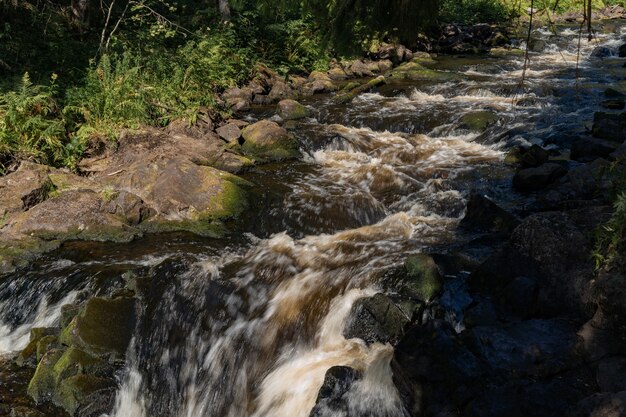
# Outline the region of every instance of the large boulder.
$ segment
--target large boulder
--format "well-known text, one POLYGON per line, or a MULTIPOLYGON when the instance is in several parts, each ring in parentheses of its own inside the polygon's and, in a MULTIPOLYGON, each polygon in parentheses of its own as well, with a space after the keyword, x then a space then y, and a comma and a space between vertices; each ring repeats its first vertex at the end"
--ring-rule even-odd
POLYGON ((294 159, 300 156, 297 141, 287 130, 281 127, 277 123, 267 120, 263 120, 246 127, 243 131, 244 142, 242 148, 245 154, 261 161, 278 161, 294 159))
POLYGON ((594 115, 593 128, 593 136, 597 138, 610 140, 622 143, 626 138, 626 111, 620 114, 600 112, 596 112, 594 115))
POLYGON ((419 62, 412 61, 403 64, 395 68, 390 72, 389 77, 392 79, 418 81, 451 81, 457 79, 458 75, 451 72, 433 70, 425 67, 419 62))
POLYGON ((556 163, 546 163, 538 167, 521 169, 513 176, 513 187, 521 191, 534 191, 542 189, 546 187, 566 174, 567 170, 560 164, 556 163))
POLYGON ((305 118, 309 116, 309 110, 305 106, 294 100, 290 99, 281 100, 278 104, 277 109, 278 115, 284 120, 295 120, 305 118))
POLYGON ((62 332, 60 336, 61 343, 70 346, 75 346, 95 356, 104 355, 109 355, 120 358, 124 357, 135 327, 136 317, 136 300, 132 297, 103 298, 98 296, 87 301, 81 311, 62 332))
POLYGON ((45 200, 53 189, 53 185, 48 175, 52 169, 48 166, 36 164, 29 162, 22 162, 18 170, 0 178, 0 227, 3 226, 10 215, 24 211, 45 200))
POLYGON ((23 236, 38 237, 46 240, 57 239, 65 240, 70 239, 78 239, 102 241, 127 242, 133 239, 141 233, 131 225, 142 218, 145 212, 143 204, 139 197, 125 194, 121 196, 111 191, 111 194, 97 192, 90 190, 71 190, 62 193, 56 197, 49 199, 25 212, 18 215, 8 224, 5 232, 14 236, 23 236), (123 215, 127 212, 132 220, 123 215))
POLYGON ((403 312, 393 303, 391 299, 383 294, 379 293, 373 296, 360 299, 353 305, 350 316, 343 332, 345 338, 360 338, 369 344, 376 343, 389 343, 394 344, 398 342, 403 335, 405 326, 409 323, 409 320, 403 312))
POLYGON ((344 366, 334 366, 327 371, 324 380, 323 384, 319 391, 316 403, 310 414, 310 417, 327 417, 333 415, 347 415, 348 411, 348 401, 346 395, 356 381, 361 378, 361 373, 352 368, 344 366))
POLYGON ((238 216, 246 206, 246 193, 243 187, 249 185, 246 181, 232 174, 211 167, 198 165, 184 159, 174 158, 157 160, 153 162, 139 161, 131 165, 121 172, 109 176, 106 180, 115 189, 120 189, 138 195, 156 212, 156 216, 151 220, 155 223, 170 222, 199 222, 226 219, 238 216))
POLYGON ((442 278, 437 265, 432 256, 425 254, 417 254, 408 257, 404 263, 404 269, 407 277, 402 281, 407 290, 409 296, 418 300, 427 302, 432 300, 442 289, 442 278))
POLYGON ((570 417, 626 417, 626 391, 615 393, 600 393, 594 394, 582 400, 572 408, 570 412, 565 416, 570 417))
POLYGON ((572 143, 570 157, 574 160, 582 162, 589 162, 599 158, 606 158, 617 149, 618 145, 617 143, 611 141, 595 138, 581 138, 572 143))
POLYGON ((471 228, 493 232, 510 233, 520 222, 511 214, 500 207, 493 201, 489 197, 474 191, 470 195, 465 216, 461 222, 461 226, 471 228))

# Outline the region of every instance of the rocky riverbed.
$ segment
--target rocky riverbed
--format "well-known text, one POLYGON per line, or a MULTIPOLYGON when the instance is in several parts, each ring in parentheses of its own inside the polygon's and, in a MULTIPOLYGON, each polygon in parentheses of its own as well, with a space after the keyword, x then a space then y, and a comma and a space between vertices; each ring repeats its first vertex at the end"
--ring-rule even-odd
POLYGON ((27 162, 1 179, 0 284, 0 415, 23 416, 310 416, 626 416, 624 271, 597 271, 592 255, 597 230, 610 219, 616 180, 624 177, 626 118, 624 110, 624 23, 606 22, 595 44, 585 44, 577 65, 577 27, 533 31, 530 68, 523 67, 523 44, 487 26, 445 30, 438 48, 457 55, 435 55, 386 44, 368 59, 335 63, 329 72, 285 78, 261 66, 248 86, 227 90, 222 98, 237 116, 223 121, 204 113, 194 125, 183 119, 165 128, 123 132, 113 149, 95 142, 77 174, 27 162))

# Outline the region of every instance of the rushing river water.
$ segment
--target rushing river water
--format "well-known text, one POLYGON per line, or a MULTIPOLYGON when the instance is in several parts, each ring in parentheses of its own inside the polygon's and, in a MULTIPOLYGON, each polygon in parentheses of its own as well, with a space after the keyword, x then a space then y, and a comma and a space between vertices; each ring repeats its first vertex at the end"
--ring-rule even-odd
MULTIPOLYGON (((153 235, 126 245, 75 242, 0 281, 0 353, 24 348, 31 327, 52 325, 59 320, 61 305, 110 291, 122 284, 129 271, 148 272, 155 282, 145 298, 116 401, 113 417, 201 416, 222 417, 308 417, 328 368, 342 364, 362 371, 365 376, 350 389, 350 415, 393 417, 407 415, 391 377, 392 346, 343 338, 343 327, 356 299, 383 291, 392 293, 395 289, 384 284, 384 276, 412 253, 447 249, 468 237, 456 229, 464 214, 466 199, 472 189, 483 190, 513 212, 522 213, 529 199, 510 190, 511 169, 502 160, 510 147, 537 142, 559 153, 560 146, 580 131, 601 99, 601 91, 624 70, 615 58, 589 59, 592 49, 601 44, 615 49, 626 38, 619 25, 609 27, 591 43, 582 42, 578 75, 576 80, 578 28, 536 31, 534 36, 547 40, 545 51, 531 54, 524 84, 520 87, 524 55, 442 57, 431 67, 456 74, 459 80, 444 82, 397 82, 359 96, 348 105, 338 105, 329 97, 312 97, 307 102, 314 114, 295 129, 306 157, 301 162, 261 167, 243 176, 258 185, 254 192, 255 207, 225 240, 211 240, 181 234, 153 235), (465 130, 463 115, 485 109, 497 115, 498 121, 479 134, 465 130)), ((262 109, 249 118, 271 116, 262 109)))

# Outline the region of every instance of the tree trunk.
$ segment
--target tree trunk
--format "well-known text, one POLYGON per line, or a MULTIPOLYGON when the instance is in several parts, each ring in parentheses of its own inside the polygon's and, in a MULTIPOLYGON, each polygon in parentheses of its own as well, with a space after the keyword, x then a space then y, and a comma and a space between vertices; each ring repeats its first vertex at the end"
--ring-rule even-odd
POLYGON ((229 0, 219 0, 219 10, 222 23, 223 22, 229 22, 231 18, 231 14, 230 7, 228 1, 229 0))

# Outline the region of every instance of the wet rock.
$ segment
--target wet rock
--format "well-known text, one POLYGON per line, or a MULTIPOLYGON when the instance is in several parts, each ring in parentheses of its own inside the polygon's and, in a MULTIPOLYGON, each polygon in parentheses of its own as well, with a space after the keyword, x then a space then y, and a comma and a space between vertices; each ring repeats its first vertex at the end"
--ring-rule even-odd
POLYGON ((605 100, 601 102, 601 106, 608 109, 613 110, 623 110, 626 106, 626 102, 622 99, 612 99, 608 100, 605 100))
POLYGON ((626 140, 626 112, 619 114, 599 112, 594 113, 593 132, 593 137, 615 141, 620 143, 626 140))
POLYGON ((478 394, 477 398, 473 399, 466 409, 469 415, 484 417, 523 417, 527 416, 542 417, 552 417, 565 415, 572 405, 589 393, 589 388, 584 386, 585 381, 576 375, 567 374, 559 378, 553 378, 545 380, 523 379, 513 379, 497 383, 491 383, 478 394))
POLYGON ((406 278, 404 282, 410 295, 418 300, 427 302, 433 299, 442 289, 442 278, 437 265, 432 256, 425 254, 417 254, 407 258, 404 263, 404 269, 406 273, 406 278))
POLYGON ((283 128, 274 122, 267 120, 263 120, 246 127, 243 131, 243 137, 245 141, 241 148, 246 154, 264 161, 278 161, 292 159, 299 157, 299 153, 296 139, 283 128))
POLYGON ((461 118, 461 123, 459 127, 463 129, 469 130, 473 132, 484 132, 488 127, 497 123, 499 119, 497 115, 490 111, 478 111, 464 114, 461 118))
POLYGON ((94 297, 87 302, 79 314, 75 317, 67 328, 62 331, 60 339, 63 344, 78 347, 93 355, 101 355, 105 354, 120 357, 124 356, 134 330, 136 318, 135 299, 130 297, 120 297, 112 299, 94 297))
POLYGON ((29 162, 22 162, 18 170, 0 178, 0 227, 2 227, 10 215, 24 211, 47 199, 49 192, 53 190, 53 185, 48 176, 51 169, 50 167, 29 162))
POLYGON ((280 117, 284 120, 295 120, 305 118, 309 116, 309 110, 305 106, 294 100, 290 99, 286 99, 279 102, 277 108, 277 112, 280 117))
POLYGON ((505 233, 510 233, 519 223, 515 217, 500 207, 488 197, 474 190, 470 195, 467 206, 466 214, 461 222, 461 226, 465 227, 474 228, 487 231, 505 233))
POLYGON ((44 338, 50 336, 55 337, 59 332, 59 328, 54 327, 46 328, 32 328, 30 332, 29 343, 19 354, 16 359, 16 363, 21 366, 27 363, 33 364, 41 358, 38 355, 38 343, 44 338))
POLYGON ((352 368, 344 366, 334 366, 327 371, 324 380, 323 384, 319 391, 316 403, 309 417, 323 417, 339 415, 347 415, 348 411, 347 399, 343 398, 349 390, 355 382, 361 378, 361 373, 352 368))
POLYGON ((614 142, 606 140, 594 138, 581 138, 572 143, 570 157, 574 160, 582 162, 589 162, 599 158, 606 158, 617 149, 618 145, 614 142))
POLYGON ((584 399, 574 406, 572 410, 566 415, 569 417, 626 417, 626 390, 618 393, 600 393, 594 394, 584 399))
POLYGON ((340 94, 335 97, 335 101, 342 103, 346 103, 350 101, 357 96, 374 88, 380 85, 385 83, 385 76, 380 76, 370 80, 364 84, 356 86, 349 91, 343 94, 340 94))
POLYGON ((422 326, 414 326, 410 328, 395 348, 395 358, 400 368, 404 370, 407 377, 413 381, 426 385, 430 383, 444 383, 448 386, 453 386, 460 383, 473 381, 480 377, 485 371, 484 365, 462 342, 448 323, 434 319, 422 326))
POLYGON ((521 191, 534 191, 542 189, 546 187, 566 174, 567 170, 562 165, 555 163, 547 163, 538 167, 519 170, 513 177, 513 187, 521 191))
POLYGON ((216 129, 216 133, 223 139, 227 142, 235 144, 238 143, 240 138, 241 138, 242 132, 239 126, 235 124, 229 123, 216 129))
POLYGON ((626 57, 626 44, 623 44, 619 47, 618 52, 618 56, 622 58, 626 57))
POLYGON ((459 77, 456 74, 449 72, 433 70, 426 68, 420 63, 412 61, 403 64, 395 68, 390 72, 389 77, 393 79, 419 81, 450 81, 459 77))
POLYGON ((543 52, 546 48, 548 43, 544 40, 539 38, 531 38, 528 44, 528 50, 532 52, 543 52))
POLYGON ((38 365, 33 377, 29 383, 28 390, 28 395, 37 403, 41 403, 52 400, 55 393, 57 382, 54 371, 54 367, 63 354, 63 350, 59 349, 54 349, 47 352, 42 358, 38 365))
POLYGON ((597 382, 602 392, 617 392, 626 391, 626 379, 623 378, 626 373, 626 357, 619 356, 621 357, 613 357, 602 359, 598 365, 597 376, 597 382))
POLYGON ((59 396, 58 405, 62 406, 71 416, 75 415, 78 409, 87 405, 94 399, 94 394, 102 391, 109 392, 115 388, 115 381, 109 378, 104 378, 83 374, 79 374, 63 380, 60 385, 58 395, 59 396))
MULTIPOLYGON (((561 212, 551 212, 531 215, 527 218, 514 230, 508 243, 496 251, 471 274, 468 281, 471 287, 478 291, 490 291, 498 294, 517 277, 527 277, 535 279, 537 283, 535 304, 539 313, 549 315, 567 312, 577 315, 587 314, 590 302, 588 285, 593 276, 594 265, 589 256, 591 249, 590 233, 584 233, 568 214, 561 212)), ((591 208, 580 216, 593 219, 598 225, 603 219, 591 208)))
POLYGON ((345 338, 360 338, 369 344, 376 343, 389 343, 394 344, 399 341, 409 320, 395 304, 384 294, 379 293, 371 297, 363 298, 354 303, 351 313, 343 333, 345 338))
POLYGON ((579 360, 574 353, 577 343, 576 328, 564 321, 554 320, 529 320, 501 326, 479 326, 471 329, 463 335, 469 342, 474 353, 488 365, 490 369, 494 372, 517 377, 523 376, 542 377, 550 376, 571 368, 577 364, 579 360))
POLYGON ((604 58, 609 57, 613 55, 613 52, 611 48, 604 46, 596 46, 592 51, 590 55, 593 58, 604 58))
POLYGON ((570 201, 575 201, 598 198, 600 196, 606 196, 606 192, 611 188, 611 180, 609 174, 609 162, 603 159, 599 158, 590 163, 581 165, 570 169, 567 174, 545 192, 539 199, 542 203, 548 207, 557 207, 570 201))
POLYGON ((525 149, 524 148, 520 154, 520 160, 521 164, 525 167, 537 167, 549 161, 549 152, 538 145, 534 144, 529 148, 525 149))
POLYGON ((23 406, 19 406, 11 409, 11 413, 10 413, 9 417, 45 417, 45 415, 41 412, 35 409, 23 406))
POLYGON ((613 88, 608 88, 604 91, 604 95, 608 98, 618 98, 616 99, 624 98, 624 94, 621 92, 613 88))

